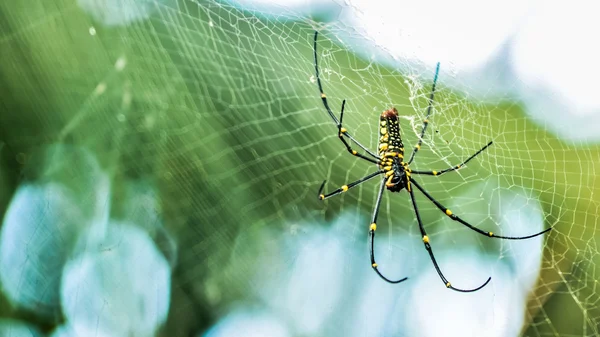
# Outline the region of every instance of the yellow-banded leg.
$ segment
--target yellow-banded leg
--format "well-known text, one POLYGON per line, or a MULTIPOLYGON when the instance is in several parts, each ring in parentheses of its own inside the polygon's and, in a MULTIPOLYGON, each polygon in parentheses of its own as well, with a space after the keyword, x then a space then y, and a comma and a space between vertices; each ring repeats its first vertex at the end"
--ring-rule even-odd
POLYGON ((451 219, 460 223, 474 231, 484 236, 502 239, 518 240, 527 239, 541 235, 551 230, 552 226, 540 232, 531 235, 519 237, 503 236, 497 235, 490 231, 484 231, 468 223, 456 215, 450 210, 436 200, 427 192, 413 179, 412 181, 414 186, 419 190, 443 212, 451 219))
POLYGON ((371 265, 374 270, 382 279, 390 283, 396 284, 404 281, 408 279, 407 277, 397 280, 391 280, 382 275, 378 268, 378 264, 376 263, 374 251, 374 242, 375 232, 377 228, 376 223, 380 207, 383 192, 384 192, 386 184, 386 180, 385 176, 382 180, 375 207, 372 218, 371 224, 369 229, 370 243, 370 251, 371 265))
MULTIPOLYGON (((446 287, 456 291, 463 292, 473 292, 478 290, 482 288, 490 282, 491 278, 490 276, 485 283, 478 287, 473 289, 464 289, 456 288, 446 279, 441 270, 435 258, 430 244, 430 240, 424 228, 416 202, 414 195, 414 191, 412 189, 408 191, 411 198, 413 207, 414 209, 424 245, 437 272, 439 276, 444 283, 446 287)), ((413 184, 418 187, 418 185, 412 180, 413 184)))
POLYGON ((344 185, 332 192, 327 194, 322 193, 326 180, 322 184, 319 189, 318 196, 319 200, 323 200, 347 191, 351 188, 356 186, 377 176, 385 172, 382 170, 378 170, 380 171, 375 172, 355 181, 346 185, 344 185))
MULTIPOLYGON (((339 122, 337 123, 338 131, 338 137, 342 142, 345 146, 348 152, 353 155, 378 165, 381 159, 370 151, 365 147, 363 146, 351 136, 348 132, 346 128, 342 127, 343 117, 345 105, 346 100, 343 100, 342 105, 339 122), (344 137, 347 137, 368 153, 374 157, 375 159, 370 158, 364 155, 359 153, 351 147, 344 137)), ((324 96, 324 94, 321 95, 324 96)))
POLYGON ((438 176, 442 174, 460 169, 462 167, 486 149, 491 145, 493 144, 493 141, 491 141, 474 154, 461 163, 461 164, 439 171, 431 170, 433 171, 412 171, 412 173, 416 174, 429 175, 438 176))
POLYGON ((329 115, 336 125, 338 129, 338 137, 344 144, 348 152, 353 155, 373 163, 378 164, 380 160, 379 156, 378 156, 360 143, 342 126, 342 122, 345 105, 345 99, 343 101, 339 120, 334 114, 329 105, 321 82, 318 64, 317 49, 317 42, 318 32, 315 30, 314 41, 314 54, 315 72, 321 99, 324 106, 329 115), (349 143, 346 141, 345 137, 358 146, 370 156, 373 158, 371 158, 359 153, 351 147, 349 143))

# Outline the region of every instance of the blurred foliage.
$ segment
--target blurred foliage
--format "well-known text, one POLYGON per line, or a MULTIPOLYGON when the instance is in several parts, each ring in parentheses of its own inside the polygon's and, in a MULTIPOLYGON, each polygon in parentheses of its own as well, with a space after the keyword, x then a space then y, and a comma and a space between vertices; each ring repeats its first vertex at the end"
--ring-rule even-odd
MULTIPOLYGON (((6 210, 8 196, 19 182, 19 168, 39 146, 62 142, 85 146, 97 155, 103 168, 111 173, 116 201, 123 192, 119 187, 126 177, 152 179, 159 188, 165 226, 177 238, 180 254, 174 274, 171 311, 164 336, 186 336, 206 329, 235 300, 246 297, 253 270, 252 257, 235 257, 231 252, 239 233, 259 232, 267 226, 283 231, 299 221, 320 221, 337 217, 342 209, 359 214, 371 213, 376 187, 367 186, 324 204, 318 203, 315 193, 323 178, 333 187, 371 172, 372 167, 347 156, 320 101, 313 76, 312 28, 309 23, 282 23, 260 19, 217 3, 176 2, 158 6, 151 19, 126 26, 106 28, 96 24, 71 0, 2 2, 0 6, 0 140, 7 145, 2 150, 2 177, 8 181, 0 195, 0 210, 6 210)), ((488 105, 468 101, 445 88, 440 76, 441 93, 435 99, 444 108, 432 117, 431 141, 437 152, 421 151, 417 169, 445 167, 448 161, 457 162, 493 138, 495 145, 459 175, 445 175, 443 179, 423 178, 424 185, 443 202, 448 202, 456 190, 467 182, 494 174, 503 186, 521 185, 540 196, 548 225, 557 226, 548 238, 540 285, 530 300, 528 336, 557 332, 575 334, 584 326, 597 330, 600 311, 595 304, 600 299, 590 283, 595 282, 597 260, 596 231, 600 186, 595 170, 600 154, 598 145, 566 145, 527 118, 518 104, 488 105), (576 298, 579 309, 557 310, 576 298), (551 297, 556 290, 565 296, 551 297)), ((343 99, 348 99, 346 123, 359 140, 375 148, 377 113, 393 103, 403 116, 416 116, 413 103, 422 117, 431 80, 428 73, 418 75, 422 84, 415 102, 409 100, 411 88, 400 74, 360 58, 332 42, 326 31, 319 44, 324 72, 324 86, 335 112, 343 99)), ((425 222, 437 226, 448 225, 432 206, 423 206, 425 222)), ((0 316, 21 317, 0 296, 0 316)), ((396 214, 409 214, 405 197, 393 199, 396 214)), ((402 120, 406 145, 417 139, 407 120, 402 120)))

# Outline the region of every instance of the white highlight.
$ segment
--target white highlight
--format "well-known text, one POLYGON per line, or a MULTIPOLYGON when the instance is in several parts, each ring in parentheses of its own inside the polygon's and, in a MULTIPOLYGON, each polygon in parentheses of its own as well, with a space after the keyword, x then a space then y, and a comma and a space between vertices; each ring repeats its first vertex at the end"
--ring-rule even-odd
POLYGON ((115 64, 115 69, 118 71, 122 71, 125 67, 127 63, 125 56, 122 56, 118 58, 115 64))
POLYGON ((76 0, 79 7, 94 18, 94 20, 106 26, 119 26, 149 18, 154 11, 157 5, 162 0, 76 0))
POLYGON ((18 188, 7 210, 0 233, 0 277, 3 291, 14 305, 34 311, 39 315, 53 317, 59 309, 59 290, 61 274, 64 262, 68 258, 80 232, 103 222, 106 218, 108 210, 110 189, 107 176, 103 173, 94 157, 84 149, 66 145, 53 145, 32 154, 23 173, 30 181, 18 188))
POLYGON ((594 43, 600 24, 596 17, 596 3, 580 0, 567 5, 557 2, 522 1, 484 2, 473 0, 419 2, 410 0, 395 1, 351 0, 341 3, 330 0, 289 1, 284 4, 273 0, 229 0, 234 4, 271 18, 302 21, 316 17, 330 22, 315 25, 334 40, 344 41, 345 46, 370 59, 397 69, 407 74, 409 69, 420 73, 433 71, 436 63, 441 62, 445 85, 457 88, 479 101, 498 102, 507 101, 523 101, 525 110, 541 128, 549 130, 562 139, 575 142, 600 142, 600 95, 596 94, 600 68, 595 64, 600 58, 600 50, 594 43))
POLYGON ((100 82, 96 87, 93 92, 94 97, 95 96, 99 96, 103 94, 106 90, 107 88, 107 84, 104 82, 100 82))
POLYGON ((543 123, 552 131, 565 139, 573 141, 589 140, 600 141, 600 96, 598 92, 600 49, 596 47, 597 36, 600 29, 600 23, 597 19, 597 4, 585 1, 575 1, 566 6, 560 3, 549 2, 537 10, 517 36, 514 44, 513 63, 520 79, 524 82, 523 95, 528 108, 527 112, 543 123))
POLYGON ((365 33, 364 39, 397 57, 411 59, 428 64, 435 65, 438 61, 445 65, 453 64, 457 72, 473 69, 485 62, 514 31, 527 8, 522 1, 484 2, 474 0, 448 1, 379 1, 353 0, 345 10, 342 20, 349 19, 348 26, 365 33))
POLYGON ((241 308, 223 318, 203 336, 206 337, 228 337, 233 336, 256 337, 288 337, 292 336, 283 322, 275 315, 268 312, 263 312, 252 310, 242 310, 241 308))
POLYGON ((64 269, 61 290, 61 300, 64 313, 74 331, 81 336, 85 336, 92 332, 110 336, 151 336, 166 319, 170 300, 170 268, 164 257, 156 248, 152 240, 145 231, 135 226, 112 222, 105 238, 90 232, 91 238, 83 238, 87 243, 87 251, 67 263, 64 269))

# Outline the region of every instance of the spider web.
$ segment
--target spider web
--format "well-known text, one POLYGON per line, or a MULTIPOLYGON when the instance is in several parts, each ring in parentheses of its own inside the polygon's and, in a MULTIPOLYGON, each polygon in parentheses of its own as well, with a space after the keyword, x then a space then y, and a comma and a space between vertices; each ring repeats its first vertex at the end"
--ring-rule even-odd
MULTIPOLYGON (((416 142, 426 111, 434 65, 417 64, 414 60, 397 60, 398 68, 381 67, 368 55, 358 56, 351 51, 346 40, 362 36, 336 24, 324 26, 301 18, 291 10, 284 16, 288 21, 256 16, 222 3, 186 1, 152 3, 152 16, 124 27, 103 27, 82 13, 74 1, 38 2, 29 0, 26 5, 5 4, 0 7, 7 21, 0 26, 3 84, 2 140, 17 158, 25 157, 36 147, 57 142, 75 143, 91 149, 117 182, 126 177, 150 177, 158 183, 165 224, 177 239, 180 255, 173 277, 173 296, 166 331, 188 335, 208 328, 237 300, 253 301, 251 276, 262 266, 252 253, 270 248, 282 237, 293 236, 308 230, 305 223, 325 224, 347 214, 362 221, 351 221, 343 230, 361 238, 353 242, 364 255, 363 242, 376 196, 377 183, 367 183, 324 203, 317 202, 316 192, 322 180, 327 179, 327 191, 373 172, 374 167, 347 154, 337 138, 336 129, 320 102, 314 71, 312 40, 315 27, 321 31, 318 53, 324 88, 333 111, 338 114, 343 99, 347 99, 344 125, 362 143, 373 150, 377 147, 379 113, 393 105, 398 109, 406 149, 416 142), (254 238, 249 247, 240 247, 240 238, 254 238), (259 236, 267 230, 273 237, 259 236)), ((442 169, 461 162, 492 139, 495 144, 462 169, 439 178, 423 177, 418 181, 443 204, 459 206, 461 216, 480 227, 499 225, 488 209, 480 207, 484 197, 476 189, 491 186, 496 193, 519 187, 529 199, 538 201, 543 212, 543 227, 556 226, 544 240, 541 274, 527 301, 523 333, 529 336, 597 336, 600 314, 598 303, 596 263, 600 255, 597 248, 598 192, 595 165, 600 157, 599 146, 562 143, 539 123, 529 120, 517 102, 485 104, 443 85, 448 77, 460 82, 460 75, 442 63, 433 113, 413 170, 442 169)), ((402 236, 419 243, 420 235, 405 191, 398 195, 385 194, 380 215, 378 237, 384 255, 394 258, 411 254, 393 241, 402 236)), ((435 206, 419 196, 419 205, 428 230, 434 238, 454 237, 449 243, 455 248, 465 243, 457 237, 470 234, 441 216, 435 206)), ((358 253, 350 263, 366 264, 366 257, 358 253)), ((485 248, 485 241, 472 241, 468 244, 485 248)), ((282 266, 271 273, 286 273, 282 266)))

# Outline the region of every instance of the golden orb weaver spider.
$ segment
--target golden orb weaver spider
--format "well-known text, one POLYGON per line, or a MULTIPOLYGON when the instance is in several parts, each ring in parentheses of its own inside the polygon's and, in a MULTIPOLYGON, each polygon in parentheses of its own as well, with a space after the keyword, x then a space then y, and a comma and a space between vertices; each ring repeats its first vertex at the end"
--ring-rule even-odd
POLYGON ((339 120, 333 113, 329 105, 320 80, 317 53, 317 43, 318 31, 314 33, 314 62, 317 82, 323 105, 338 128, 338 136, 350 154, 379 166, 377 171, 353 182, 347 184, 330 193, 323 194, 323 190, 326 180, 321 184, 318 194, 319 201, 338 195, 375 177, 382 176, 381 182, 369 230, 369 244, 371 265, 375 272, 384 280, 390 283, 399 283, 408 279, 407 277, 396 280, 391 280, 382 275, 375 260, 374 249, 374 238, 377 227, 376 223, 383 193, 386 188, 391 192, 399 192, 406 189, 410 196, 424 245, 437 272, 446 287, 459 292, 471 292, 479 290, 490 282, 491 276, 480 286, 472 289, 461 289, 453 287, 443 274, 436 260, 431 247, 429 238, 424 228, 416 202, 412 186, 414 186, 441 211, 451 219, 484 236, 493 238, 514 240, 529 239, 548 232, 552 227, 535 234, 520 237, 502 236, 487 232, 475 227, 456 215, 435 199, 414 179, 411 175, 424 175, 439 176, 445 173, 458 170, 494 143, 491 141, 475 153, 458 165, 437 171, 415 171, 409 168, 421 146, 423 137, 427 128, 434 98, 435 89, 439 72, 439 62, 437 64, 427 110, 420 136, 407 162, 404 161, 404 147, 401 137, 398 118, 398 111, 393 107, 380 114, 378 155, 372 152, 352 137, 342 123, 346 99, 342 101, 341 110, 339 120), (367 154, 362 154, 352 148, 350 143, 354 143, 367 154))

